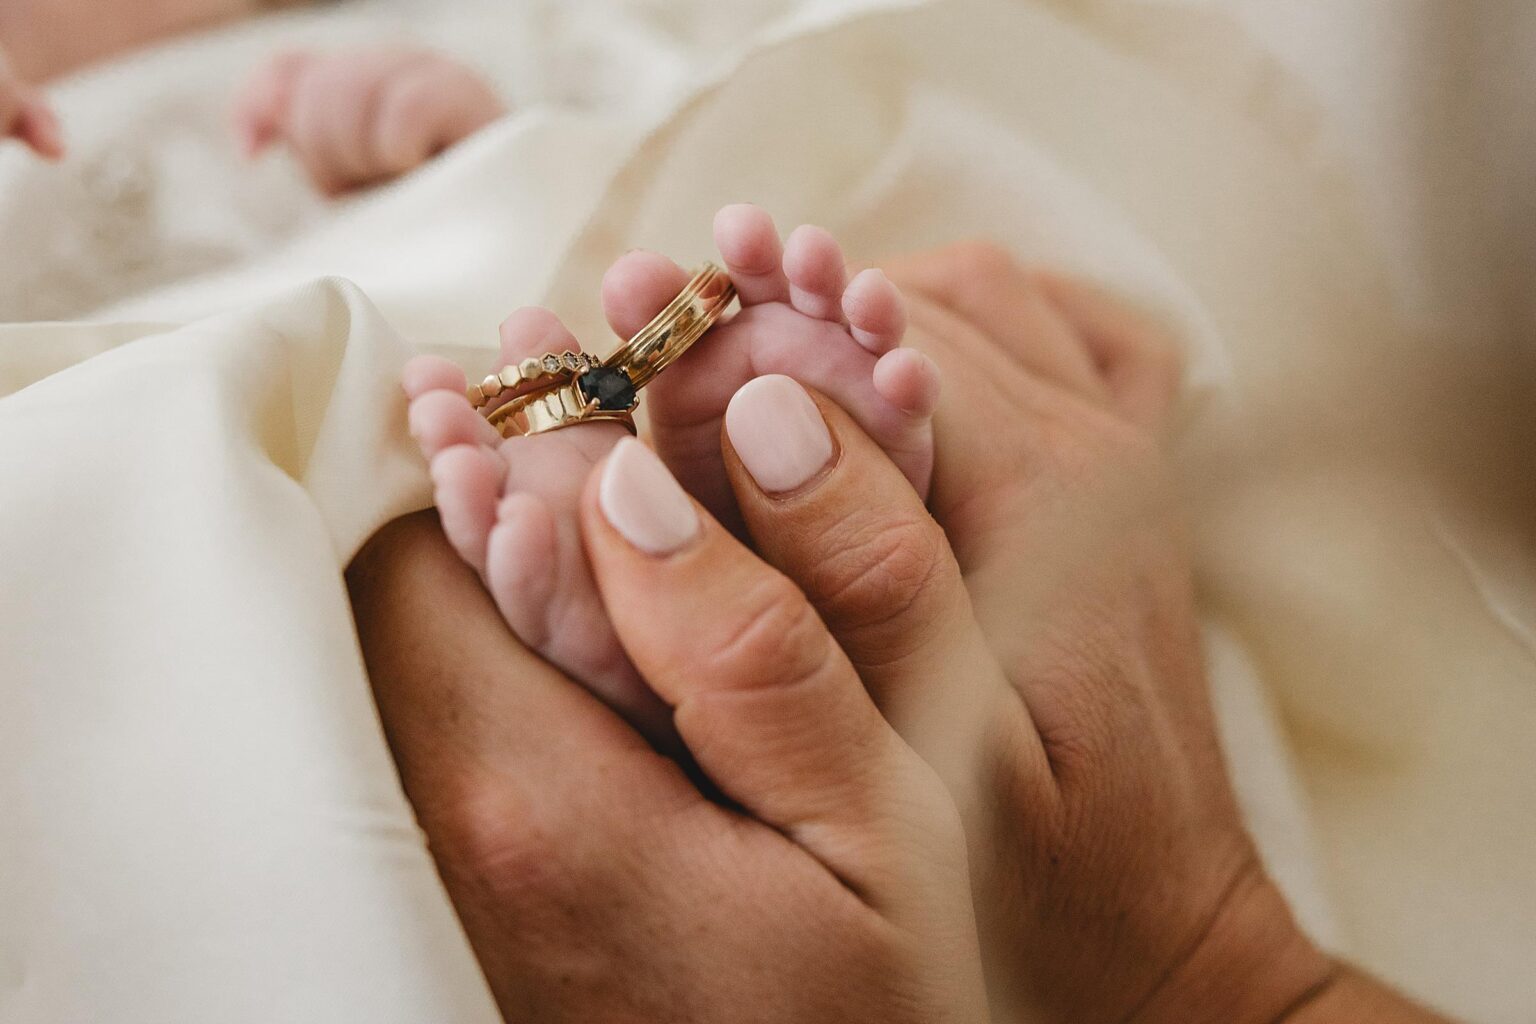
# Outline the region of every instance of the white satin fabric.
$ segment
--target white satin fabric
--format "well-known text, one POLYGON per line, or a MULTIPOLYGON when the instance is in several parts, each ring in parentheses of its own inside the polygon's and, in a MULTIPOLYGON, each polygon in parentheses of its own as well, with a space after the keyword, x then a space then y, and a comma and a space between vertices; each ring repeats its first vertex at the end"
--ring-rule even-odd
MULTIPOLYGON (((491 1021, 496 1016, 415 830, 382 745, 339 572, 374 528, 430 500, 393 379, 413 346, 450 352, 478 370, 492 357, 497 321, 518 304, 551 303, 593 348, 608 343, 595 302, 601 269, 626 248, 643 244, 687 261, 709 254, 709 217, 720 203, 751 198, 786 224, 822 222, 862 257, 986 233, 1035 258, 1094 277, 1161 310, 1191 346, 1190 410, 1179 447, 1194 515, 1217 701, 1243 802, 1270 862, 1312 930, 1336 949, 1458 1013, 1513 1024, 1536 1012, 1527 966, 1536 955, 1536 783, 1526 741, 1536 725, 1528 537, 1514 495, 1486 470, 1522 439, 1520 409, 1499 404, 1516 365, 1491 332, 1469 332, 1456 348, 1404 329, 1379 235, 1327 146, 1319 111, 1219 4, 934 0, 753 4, 748 32, 716 5, 653 2, 615 8, 597 2, 419 8, 363 4, 184 44, 69 85, 64 104, 117 124, 129 94, 195 95, 210 117, 216 84, 296 25, 364 38, 385 18, 475 58, 521 100, 519 112, 410 179, 330 214, 279 165, 244 178, 209 129, 178 158, 122 134, 85 153, 140 152, 159 234, 154 258, 118 267, 57 182, 0 156, 5 278, 63 281, 47 301, 69 316, 109 300, 88 322, 0 326, 0 1017, 0 1021, 491 1021), (201 224, 220 249, 200 264, 183 242, 201 224), (69 285, 70 254, 106 262, 79 288, 69 285), (186 275, 187 263, 223 267, 142 295, 134 291, 186 275), (176 165, 208 173, 165 184, 176 165), (223 228, 187 209, 226 212, 223 228)), ((10 311, 38 301, 38 286, 0 292, 10 311)))

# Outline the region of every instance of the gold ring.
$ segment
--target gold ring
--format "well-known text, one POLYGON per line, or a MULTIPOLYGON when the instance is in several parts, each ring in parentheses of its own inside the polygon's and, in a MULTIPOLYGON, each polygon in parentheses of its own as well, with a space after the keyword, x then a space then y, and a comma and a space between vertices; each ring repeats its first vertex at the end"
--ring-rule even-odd
POLYGON ((550 353, 540 357, 531 357, 520 362, 502 367, 497 373, 487 376, 479 385, 470 385, 467 390, 467 397, 476 409, 482 408, 491 400, 506 391, 518 388, 525 384, 541 383, 580 374, 601 365, 601 360, 594 355, 568 351, 558 354, 550 353))
POLYGON ((658 374, 683 354, 719 320, 736 296, 736 291, 727 273, 713 263, 704 262, 686 286, 656 317, 616 351, 603 360, 603 368, 624 371, 635 391, 642 389, 658 374))
POLYGON ((492 411, 487 418, 503 437, 530 436, 584 423, 607 421, 622 423, 632 436, 638 433, 632 414, 634 405, 619 409, 604 409, 596 400, 586 396, 574 380, 560 385, 516 398, 492 411))
POLYGON ((596 420, 623 422, 633 435, 636 431, 632 415, 639 403, 639 391, 684 353, 719 321, 737 294, 727 273, 708 261, 699 268, 685 288, 642 329, 601 362, 577 353, 549 354, 507 367, 469 390, 469 399, 479 409, 504 390, 532 382, 544 385, 515 396, 485 415, 504 437, 537 434, 596 420))

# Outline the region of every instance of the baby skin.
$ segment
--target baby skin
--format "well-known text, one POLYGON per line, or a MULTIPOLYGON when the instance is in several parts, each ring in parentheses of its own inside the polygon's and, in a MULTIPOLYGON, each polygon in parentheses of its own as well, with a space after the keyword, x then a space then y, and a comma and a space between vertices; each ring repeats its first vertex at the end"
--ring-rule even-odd
MULTIPOLYGON (((467 66, 432 50, 412 46, 378 45, 331 52, 289 50, 273 55, 251 74, 237 95, 232 118, 239 145, 249 159, 277 147, 287 151, 323 196, 338 197, 383 184, 410 173, 504 115, 506 107, 491 85, 467 66)), ((65 158, 64 132, 42 84, 93 64, 193 30, 248 19, 279 8, 305 6, 304 0, 159 0, 151 4, 102 4, 97 0, 10 0, 0 6, 0 146, 15 141, 50 162, 65 158)))
MULTIPOLYGON (((881 271, 868 269, 849 280, 840 245, 820 228, 800 227, 783 244, 769 215, 751 206, 730 206, 716 215, 715 240, 741 301, 741 311, 716 327, 644 391, 656 454, 632 440, 620 424, 595 422, 536 436, 503 439, 467 401, 465 374, 447 360, 420 356, 404 369, 411 432, 427 458, 444 532, 458 554, 477 571, 512 630, 526 645, 579 681, 656 742, 665 744, 671 731, 669 711, 641 680, 617 640, 587 567, 577 522, 579 497, 592 467, 613 449, 618 471, 642 477, 658 454, 687 491, 721 521, 740 530, 722 454, 722 431, 732 422, 732 397, 745 387, 779 391, 787 491, 809 461, 831 462, 833 450, 806 451, 826 434, 802 427, 820 414, 784 376, 823 393, 847 411, 926 497, 933 468, 932 416, 937 406, 940 374, 928 357, 901 345, 907 322, 903 297, 881 271)), ((656 253, 632 252, 615 263, 604 277, 602 296, 608 322, 621 338, 637 332, 688 280, 686 271, 656 253)), ((512 363, 547 352, 580 351, 579 343, 551 312, 530 307, 514 314, 501 327, 501 363, 512 363)), ((772 472, 754 474, 772 491, 772 472)))
POLYGON ((418 168, 504 115, 506 108, 489 83, 471 69, 445 55, 421 48, 384 46, 326 53, 293 50, 274 55, 245 82, 234 109, 234 128, 245 156, 253 158, 274 147, 286 149, 321 194, 335 198, 392 181, 418 168))

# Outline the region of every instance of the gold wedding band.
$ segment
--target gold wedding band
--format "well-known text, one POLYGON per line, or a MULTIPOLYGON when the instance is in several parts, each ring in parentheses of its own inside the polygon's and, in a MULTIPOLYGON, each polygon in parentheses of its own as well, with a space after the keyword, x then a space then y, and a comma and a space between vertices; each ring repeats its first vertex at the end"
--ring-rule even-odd
POLYGON ((616 351, 602 361, 605 368, 623 370, 637 392, 684 353, 718 321, 736 296, 736 291, 727 273, 713 263, 704 262, 686 286, 656 317, 616 351))
POLYGON ((480 384, 468 386, 467 395, 474 408, 482 408, 492 399, 509 390, 513 390, 525 384, 543 383, 552 380, 558 382, 569 375, 583 373, 602 364, 600 358, 586 353, 576 353, 568 350, 560 354, 550 353, 540 357, 531 357, 519 363, 506 365, 496 373, 488 376, 480 384))
POLYGON ((510 402, 494 411, 488 418, 503 437, 530 436, 584 423, 610 421, 622 423, 633 437, 638 432, 633 416, 633 406, 622 409, 605 409, 583 394, 573 381, 510 402))
POLYGON ((541 356, 505 368, 469 389, 469 399, 479 409, 504 391, 530 384, 539 385, 515 396, 484 414, 503 437, 533 435, 593 421, 617 421, 636 433, 632 415, 639 403, 639 391, 684 353, 719 321, 737 294, 727 274, 712 263, 704 263, 678 295, 642 329, 600 363, 589 356, 569 352, 541 356))

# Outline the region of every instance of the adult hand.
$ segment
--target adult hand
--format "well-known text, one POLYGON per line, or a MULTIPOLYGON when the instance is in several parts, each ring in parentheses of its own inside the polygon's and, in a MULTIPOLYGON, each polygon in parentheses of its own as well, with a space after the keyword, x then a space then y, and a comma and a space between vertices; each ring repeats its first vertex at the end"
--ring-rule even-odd
POLYGON ((877 474, 830 409, 825 419, 846 454, 830 473, 785 496, 763 493, 750 479, 751 449, 773 446, 770 414, 728 416, 729 462, 740 507, 759 550, 805 590, 893 724, 943 775, 966 813, 980 923, 999 1019, 1150 1022, 1341 1021, 1366 1006, 1390 1021, 1435 1019, 1331 961, 1302 936, 1243 830, 1218 747, 1202 666, 1189 564, 1159 449, 1180 374, 1176 348, 1147 318, 1081 284, 1024 270, 994 246, 966 244, 891 263, 887 269, 911 298, 915 341, 941 364, 947 386, 936 426, 938 457, 929 520, 890 469, 877 474))
POLYGON ((800 591, 753 556, 689 500, 647 448, 627 440, 596 470, 585 498, 582 527, 594 573, 621 640, 644 678, 675 708, 676 724, 715 800, 589 694, 519 646, 474 576, 425 515, 399 521, 370 543, 348 572, 360 634, 389 741, 447 886, 506 1018, 541 1022, 610 1020, 976 1022, 987 1016, 959 815, 938 778, 889 727, 800 591))
MULTIPOLYGON (((991 247, 967 246, 921 256, 891 267, 915 302, 917 335, 948 373, 933 505, 949 540, 886 458, 835 408, 816 400, 836 456, 786 493, 766 493, 751 477, 767 446, 781 488, 785 461, 773 427, 803 396, 784 378, 755 382, 737 396, 726 419, 726 461, 742 513, 759 547, 811 600, 886 718, 939 773, 968 822, 973 880, 998 1019, 1222 1022, 1429 1021, 1438 1019, 1325 957, 1301 936, 1242 831, 1217 749, 1199 656, 1189 575, 1156 444, 1177 376, 1171 346, 1140 318, 1077 284, 1025 273, 991 247)), ((559 1008, 567 1015, 624 1006, 636 927, 652 938, 639 962, 656 965, 656 948, 678 950, 648 979, 671 994, 637 1004, 747 1020, 759 988, 723 999, 715 980, 744 948, 717 935, 717 888, 664 898, 648 883, 613 920, 595 924, 588 891, 612 897, 602 842, 538 841, 544 816, 578 830, 581 822, 631 821, 631 791, 608 784, 655 755, 632 751, 620 760, 585 727, 550 739, 545 723, 595 721, 558 710, 588 700, 519 650, 428 523, 396 526, 361 557, 352 577, 365 644, 408 784, 505 1007, 530 1006, 573 961, 583 967, 559 1008), (572 958, 564 932, 590 944, 591 959, 572 958), (541 777, 558 789, 552 798, 528 797, 541 777), (689 918, 710 942, 687 941, 689 918), (609 771, 582 768, 593 750, 609 771)), ((725 688, 712 699, 787 747, 740 743, 744 733, 692 723, 684 733, 707 775, 764 822, 784 813, 730 767, 791 779, 830 808, 859 794, 833 784, 840 773, 800 773, 795 738, 835 739, 814 686, 725 688)), ((603 585, 623 635, 659 645, 636 660, 660 678, 710 679, 686 667, 723 634, 701 627, 740 596, 685 603, 637 556, 633 587, 603 585)), ((738 667, 775 663, 766 635, 820 635, 795 613, 731 634, 738 667)), ((825 1003, 762 1001, 765 1015, 785 1009, 812 1019, 861 1019, 869 1003, 849 1001, 832 1014, 825 1003)), ((615 558, 589 501, 588 536, 601 579, 627 564, 615 558)), ((650 831, 623 825, 637 849, 624 863, 667 863, 650 831)), ((893 774, 931 806, 929 787, 905 769, 893 774)), ((687 689, 660 687, 688 724, 687 689)), ((869 991, 870 973, 853 967, 847 992, 869 991)), ((819 828, 785 831, 792 840, 831 835, 819 828)), ((681 833, 700 850, 718 849, 714 839, 681 833)), ((762 987, 784 992, 784 975, 762 987)), ((945 918, 938 899, 924 913, 945 918)))
POLYGON ((7 60, 4 51, 0 48, 0 142, 10 139, 20 142, 42 158, 52 161, 61 160, 65 153, 62 131, 56 116, 41 91, 23 81, 13 70, 7 60))
MULTIPOLYGON (((735 396, 725 417, 725 461, 740 514, 759 552, 802 588, 889 721, 942 776, 966 818, 980 921, 1000 1017, 1068 1021, 1269 1021, 1330 977, 1331 966, 1300 935, 1259 865, 1228 788, 1205 691, 1187 562, 1156 439, 1179 374, 1173 349, 1135 319, 1070 284, 1025 274, 991 247, 966 246, 925 254, 888 268, 912 300, 910 341, 938 361, 946 380, 935 428, 937 451, 930 512, 887 462, 826 403, 807 414, 805 392, 787 378, 759 378, 735 396), (1209 980, 1213 960, 1232 982, 1191 1008, 1186 996, 1209 980), (765 466, 786 495, 764 493, 749 470, 765 466), (800 480, 786 489, 784 465, 805 454, 800 480), (793 443, 824 424, 830 435, 814 443, 793 443), (826 451, 841 451, 829 470, 818 461, 826 451)), ((658 277, 652 294, 633 305, 660 308, 673 285, 658 277)))

